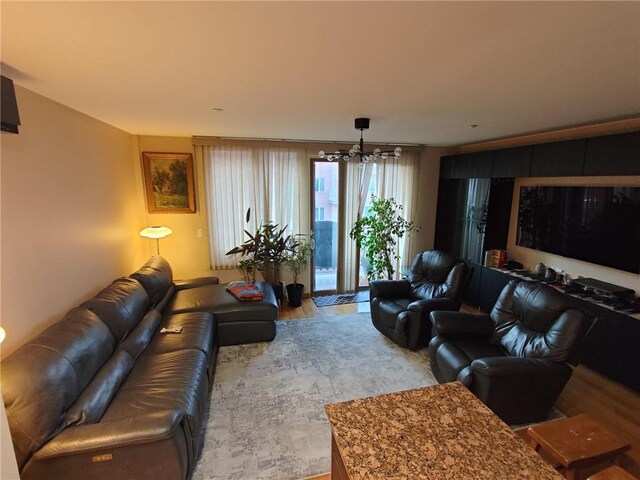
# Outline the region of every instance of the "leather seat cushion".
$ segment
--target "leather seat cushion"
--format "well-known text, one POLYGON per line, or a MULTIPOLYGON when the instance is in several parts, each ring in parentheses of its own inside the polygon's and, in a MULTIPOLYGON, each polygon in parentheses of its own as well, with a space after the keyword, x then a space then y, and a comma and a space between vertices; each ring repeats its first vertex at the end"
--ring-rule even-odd
POLYGON ((436 354, 436 362, 439 369, 446 381, 455 381, 462 370, 470 365, 475 360, 481 358, 490 357, 503 356, 499 348, 488 343, 471 339, 456 338, 455 343, 444 341, 437 349, 436 354))
POLYGON ((199 350, 206 354, 210 361, 213 354, 213 341, 215 329, 215 320, 212 314, 205 312, 191 312, 193 313, 178 314, 167 317, 161 326, 169 329, 178 327, 182 327, 181 333, 161 333, 158 331, 144 353, 144 355, 155 355, 165 353, 191 349, 199 350))
POLYGON ((412 301, 411 299, 405 298, 388 299, 382 298, 381 299, 377 299, 378 317, 381 323, 388 328, 395 329, 396 324, 398 319, 398 315, 407 310, 408 306, 412 301))
POLYGON ((226 285, 207 285, 176 291, 175 295, 164 311, 164 315, 172 315, 180 313, 199 312, 209 312, 214 313, 219 324, 234 322, 257 321, 261 320, 268 321, 274 321, 277 317, 278 306, 273 290, 270 285, 263 282, 255 282, 265 296, 262 301, 240 301, 225 289, 226 285))
POLYGON ((142 355, 114 398, 101 421, 106 422, 114 421, 133 416, 168 410, 176 410, 184 412, 187 416, 193 439, 198 437, 208 393, 207 382, 207 356, 199 350, 190 349, 155 355, 142 355))

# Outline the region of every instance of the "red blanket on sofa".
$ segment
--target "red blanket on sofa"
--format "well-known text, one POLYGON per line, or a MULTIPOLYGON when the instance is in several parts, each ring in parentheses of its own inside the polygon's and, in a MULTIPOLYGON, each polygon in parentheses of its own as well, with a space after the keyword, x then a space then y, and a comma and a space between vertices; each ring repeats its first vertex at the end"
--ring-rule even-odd
POLYGON ((241 281, 235 281, 237 282, 232 282, 227 285, 226 290, 228 291, 241 301, 259 301, 263 299, 263 293, 255 284, 247 282, 241 281))

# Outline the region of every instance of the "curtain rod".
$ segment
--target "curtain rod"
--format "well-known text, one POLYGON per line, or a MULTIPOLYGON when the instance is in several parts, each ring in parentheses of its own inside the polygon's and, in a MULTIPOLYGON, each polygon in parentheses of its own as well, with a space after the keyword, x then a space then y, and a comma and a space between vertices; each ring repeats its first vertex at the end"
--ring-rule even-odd
MULTIPOLYGON (((247 141, 264 142, 275 142, 298 143, 323 144, 350 144, 350 141, 322 140, 290 139, 259 138, 247 137, 235 137, 213 136, 192 136, 192 142, 200 141, 213 140, 247 141)), ((405 146, 408 147, 423 147, 426 145, 414 143, 384 142, 366 142, 367 145, 405 146)))

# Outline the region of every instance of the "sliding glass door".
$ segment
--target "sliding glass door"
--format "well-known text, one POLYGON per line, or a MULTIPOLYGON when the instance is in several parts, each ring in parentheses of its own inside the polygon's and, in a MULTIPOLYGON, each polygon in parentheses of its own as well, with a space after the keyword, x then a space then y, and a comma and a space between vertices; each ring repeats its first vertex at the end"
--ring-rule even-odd
POLYGON ((329 162, 325 160, 312 159, 311 172, 312 185, 311 194, 311 217, 314 235, 315 245, 312 261, 312 293, 322 292, 327 293, 336 292, 338 287, 339 263, 339 224, 340 206, 339 202, 340 166, 339 162, 329 162))

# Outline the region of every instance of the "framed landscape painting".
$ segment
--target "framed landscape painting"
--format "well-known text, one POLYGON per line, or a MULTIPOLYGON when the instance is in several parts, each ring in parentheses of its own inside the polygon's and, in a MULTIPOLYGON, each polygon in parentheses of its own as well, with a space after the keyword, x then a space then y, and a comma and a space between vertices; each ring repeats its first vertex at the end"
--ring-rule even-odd
POLYGON ((192 155, 188 153, 170 153, 142 152, 144 179, 148 209, 148 213, 196 213, 195 203, 193 161, 192 155))

